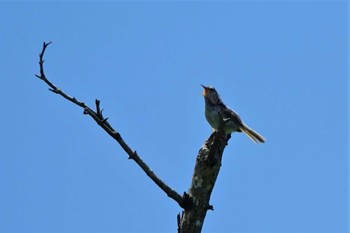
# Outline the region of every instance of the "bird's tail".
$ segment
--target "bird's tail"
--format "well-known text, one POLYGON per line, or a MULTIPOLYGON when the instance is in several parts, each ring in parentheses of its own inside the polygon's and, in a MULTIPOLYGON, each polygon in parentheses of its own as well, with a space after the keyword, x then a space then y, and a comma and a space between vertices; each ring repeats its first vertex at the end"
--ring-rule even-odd
POLYGON ((243 124, 243 127, 241 127, 241 130, 252 140, 256 143, 263 143, 265 142, 265 138, 253 130, 248 127, 248 126, 243 124))

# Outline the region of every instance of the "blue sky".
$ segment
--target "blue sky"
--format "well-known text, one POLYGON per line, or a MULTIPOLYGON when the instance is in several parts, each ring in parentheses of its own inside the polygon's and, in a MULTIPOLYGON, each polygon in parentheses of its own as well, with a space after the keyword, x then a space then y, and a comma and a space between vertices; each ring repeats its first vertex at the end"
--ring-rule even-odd
POLYGON ((109 121, 159 176, 180 193, 187 191, 190 185, 196 154, 212 130, 204 118, 204 103, 200 84, 216 86, 226 104, 238 112, 247 125, 259 132, 267 139, 265 144, 255 145, 243 134, 234 133, 224 154, 223 163, 211 200, 215 210, 207 214, 202 232, 270 233, 346 233, 348 223, 348 162, 347 157, 348 73, 348 7, 345 1, 329 1, 177 2, 0 2, 0 64, 2 112, 0 116, 1 132, 0 163, 0 231, 6 233, 49 232, 176 232, 176 215, 182 210, 148 179, 114 141, 77 107, 48 91, 44 83, 33 76, 38 71, 38 57, 43 41, 53 41, 45 56, 45 69, 47 77, 65 91, 93 107, 95 97, 99 99, 109 121))

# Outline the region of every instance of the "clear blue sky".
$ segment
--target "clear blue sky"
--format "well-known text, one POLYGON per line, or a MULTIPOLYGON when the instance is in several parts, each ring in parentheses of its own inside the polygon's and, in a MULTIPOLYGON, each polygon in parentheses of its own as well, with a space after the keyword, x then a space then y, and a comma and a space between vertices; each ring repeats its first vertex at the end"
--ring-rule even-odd
POLYGON ((47 77, 68 93, 93 106, 95 98, 99 99, 110 122, 161 178, 180 193, 188 190, 197 152, 212 130, 204 118, 204 103, 200 84, 216 86, 226 104, 238 112, 248 125, 266 137, 266 144, 255 145, 243 134, 234 134, 225 150, 222 169, 210 200, 216 211, 208 212, 203 229, 204 233, 343 233, 347 231, 348 193, 347 126, 348 18, 346 1, 187 2, 0 2, 0 75, 1 87, 0 206, 0 233, 42 233, 176 232, 176 215, 182 210, 158 188, 103 130, 79 108, 48 91, 45 84, 33 76, 38 71, 38 57, 43 41, 53 41, 45 56, 47 77))

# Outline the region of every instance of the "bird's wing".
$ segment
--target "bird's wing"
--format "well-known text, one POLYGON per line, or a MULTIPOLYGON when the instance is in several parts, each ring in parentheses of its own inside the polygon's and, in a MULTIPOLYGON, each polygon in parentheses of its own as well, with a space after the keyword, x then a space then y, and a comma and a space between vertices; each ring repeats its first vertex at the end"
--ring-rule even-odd
POLYGON ((229 118, 239 126, 243 126, 243 123, 241 119, 237 113, 232 110, 228 108, 225 108, 223 112, 224 114, 224 119, 229 118))

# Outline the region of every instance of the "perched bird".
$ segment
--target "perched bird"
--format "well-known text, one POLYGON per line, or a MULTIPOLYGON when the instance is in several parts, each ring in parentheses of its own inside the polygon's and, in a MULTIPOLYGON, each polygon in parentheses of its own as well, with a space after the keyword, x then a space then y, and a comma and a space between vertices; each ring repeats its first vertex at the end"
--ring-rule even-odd
POLYGON ((201 85, 204 89, 203 95, 205 100, 205 116, 208 122, 213 129, 217 131, 221 124, 223 124, 222 128, 223 128, 225 133, 228 134, 234 132, 242 132, 246 133, 248 137, 256 143, 264 143, 266 139, 259 134, 245 125, 237 113, 232 110, 225 105, 222 101, 218 93, 214 87, 210 87, 201 85))

